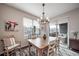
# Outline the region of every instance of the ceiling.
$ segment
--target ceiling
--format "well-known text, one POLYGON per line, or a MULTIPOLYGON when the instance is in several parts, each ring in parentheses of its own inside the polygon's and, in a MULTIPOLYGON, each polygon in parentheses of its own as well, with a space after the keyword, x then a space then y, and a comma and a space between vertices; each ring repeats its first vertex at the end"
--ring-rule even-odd
MULTIPOLYGON (((51 18, 64 13, 70 11, 74 9, 79 8, 79 4, 77 3, 46 3, 45 5, 45 9, 46 17, 47 17, 51 18)), ((21 10, 25 12, 27 12, 35 16, 40 17, 42 16, 42 9, 43 11, 42 3, 7 3, 7 5, 14 7, 21 10)))

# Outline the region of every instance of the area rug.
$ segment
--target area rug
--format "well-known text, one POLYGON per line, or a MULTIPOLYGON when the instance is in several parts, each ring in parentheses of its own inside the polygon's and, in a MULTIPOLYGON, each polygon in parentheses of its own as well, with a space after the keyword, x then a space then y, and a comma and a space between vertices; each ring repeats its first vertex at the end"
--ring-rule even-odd
MULTIPOLYGON (((79 53, 77 53, 64 46, 62 44, 59 49, 59 53, 58 51, 57 56, 79 56, 79 53)), ((27 48, 25 48, 20 51, 16 51, 15 55, 18 56, 29 56, 29 53, 29 49, 27 48)), ((33 53, 34 54, 30 55, 31 56, 37 56, 33 53)))
POLYGON ((60 56, 79 56, 79 53, 77 53, 64 46, 62 45, 60 45, 60 48, 58 54, 60 56))

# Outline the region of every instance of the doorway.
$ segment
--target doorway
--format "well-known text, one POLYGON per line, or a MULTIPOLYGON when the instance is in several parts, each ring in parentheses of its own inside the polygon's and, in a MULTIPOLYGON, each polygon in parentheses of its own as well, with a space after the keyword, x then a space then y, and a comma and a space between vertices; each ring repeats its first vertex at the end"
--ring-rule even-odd
POLYGON ((68 31, 68 23, 62 23, 58 25, 60 26, 59 27, 60 31, 59 31, 62 38, 63 38, 62 43, 62 44, 67 45, 68 43, 68 33, 67 35, 68 31))

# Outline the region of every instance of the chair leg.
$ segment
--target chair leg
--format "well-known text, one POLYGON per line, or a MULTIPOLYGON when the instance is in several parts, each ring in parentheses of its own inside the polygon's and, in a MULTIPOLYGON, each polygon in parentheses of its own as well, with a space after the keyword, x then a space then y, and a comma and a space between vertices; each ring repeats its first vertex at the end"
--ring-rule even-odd
POLYGON ((20 54, 22 57, 22 51, 20 47, 19 52, 20 50, 20 54))
POLYGON ((9 51, 7 49, 7 56, 9 56, 9 51))
POLYGON ((6 52, 4 50, 4 56, 6 56, 6 52))

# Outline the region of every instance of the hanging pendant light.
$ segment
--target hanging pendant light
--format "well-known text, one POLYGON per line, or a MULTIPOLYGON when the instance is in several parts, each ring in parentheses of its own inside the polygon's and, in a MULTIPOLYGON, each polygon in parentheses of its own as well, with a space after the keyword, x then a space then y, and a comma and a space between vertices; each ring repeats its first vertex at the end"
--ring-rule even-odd
POLYGON ((42 6, 43 6, 42 18, 40 22, 40 29, 41 37, 44 39, 48 39, 49 37, 49 22, 45 16, 45 13, 44 8, 45 4, 43 2, 42 6))
POLYGON ((42 7, 43 5, 43 10, 42 14, 41 21, 42 22, 44 23, 49 22, 47 18, 49 17, 47 17, 46 19, 45 14, 44 8, 45 10, 45 4, 43 2, 42 7))

